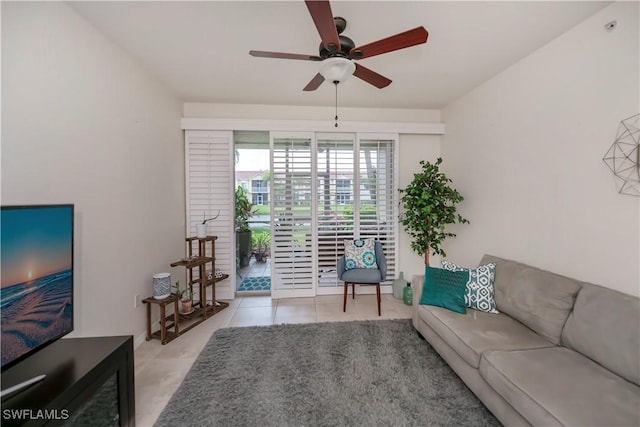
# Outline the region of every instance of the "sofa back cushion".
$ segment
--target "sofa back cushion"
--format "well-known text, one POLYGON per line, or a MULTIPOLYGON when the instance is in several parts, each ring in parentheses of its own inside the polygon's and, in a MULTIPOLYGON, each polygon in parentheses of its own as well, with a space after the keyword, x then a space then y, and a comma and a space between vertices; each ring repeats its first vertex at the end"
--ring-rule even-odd
POLYGON ((495 299, 498 310, 514 318, 555 344, 560 344, 562 330, 574 304, 580 285, 578 281, 518 262, 489 255, 485 255, 481 261, 482 265, 492 262, 496 263, 495 279, 494 283, 495 291, 495 299))
POLYGON ((578 294, 574 308, 565 325, 562 335, 562 340, 564 345, 584 355, 636 385, 640 385, 640 299, 636 297, 598 286, 584 283, 578 294))

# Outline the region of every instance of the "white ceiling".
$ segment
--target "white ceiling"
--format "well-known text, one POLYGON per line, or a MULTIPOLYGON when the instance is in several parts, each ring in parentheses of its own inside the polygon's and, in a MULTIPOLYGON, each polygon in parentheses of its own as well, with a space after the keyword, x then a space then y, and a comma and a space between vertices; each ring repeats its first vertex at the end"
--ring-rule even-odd
MULTIPOLYGON (((326 82, 315 92, 302 92, 303 88, 318 71, 319 62, 250 57, 249 49, 317 55, 320 38, 304 2, 300 1, 222 1, 176 2, 154 1, 130 2, 74 2, 68 3, 99 30, 132 55, 142 66, 161 80, 184 102, 332 106, 335 101, 334 87, 326 82)), ((361 64, 393 80, 388 88, 378 89, 353 76, 339 87, 339 103, 344 107, 397 108, 441 108, 582 21, 609 3, 590 1, 499 1, 495 2, 475 1, 332 1, 333 16, 342 16, 349 22, 344 33, 360 46, 421 25, 429 32, 428 43, 362 60, 361 64)))

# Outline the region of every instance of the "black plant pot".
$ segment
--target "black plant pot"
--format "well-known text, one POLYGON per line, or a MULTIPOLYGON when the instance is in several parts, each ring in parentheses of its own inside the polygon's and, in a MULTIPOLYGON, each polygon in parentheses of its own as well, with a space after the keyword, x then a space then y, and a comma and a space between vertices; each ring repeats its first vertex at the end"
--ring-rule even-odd
POLYGON ((255 252, 255 257, 257 262, 265 263, 266 261, 266 256, 265 258, 266 251, 262 250, 260 250, 255 252))
POLYGON ((240 262, 240 267, 245 267, 249 265, 250 258, 251 254, 252 242, 252 233, 249 229, 249 231, 240 231, 236 232, 236 238, 238 249, 238 255, 240 262))

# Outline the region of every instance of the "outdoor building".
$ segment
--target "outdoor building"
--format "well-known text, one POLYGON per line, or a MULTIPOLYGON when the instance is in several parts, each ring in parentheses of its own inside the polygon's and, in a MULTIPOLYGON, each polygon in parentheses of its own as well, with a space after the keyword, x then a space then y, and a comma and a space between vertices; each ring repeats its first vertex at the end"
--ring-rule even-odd
POLYGON ((253 205, 268 205, 270 199, 269 195, 270 191, 269 187, 268 176, 265 180, 265 174, 269 172, 261 170, 259 171, 236 171, 235 178, 235 188, 242 187, 247 191, 248 198, 253 205))

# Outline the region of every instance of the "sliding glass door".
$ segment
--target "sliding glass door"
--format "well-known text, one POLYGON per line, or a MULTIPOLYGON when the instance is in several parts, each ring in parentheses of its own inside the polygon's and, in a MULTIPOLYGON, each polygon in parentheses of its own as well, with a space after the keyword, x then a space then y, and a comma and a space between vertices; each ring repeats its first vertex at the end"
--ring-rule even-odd
POLYGON ((272 132, 271 137, 271 181, 272 195, 271 214, 273 219, 272 236, 272 297, 315 296, 315 278, 317 267, 314 262, 313 240, 314 236, 313 199, 316 189, 312 178, 313 158, 312 151, 313 133, 282 133, 272 132))
POLYGON ((344 253, 343 239, 353 239, 354 233, 354 202, 357 196, 354 164, 355 158, 355 134, 318 134, 316 152, 317 159, 316 176, 318 190, 316 195, 317 203, 317 243, 316 247, 318 271, 318 293, 332 293, 332 289, 339 285, 336 270, 336 260, 344 253))
POLYGON ((392 281, 397 275, 398 221, 398 196, 396 176, 397 161, 396 160, 396 141, 384 135, 359 135, 357 148, 358 192, 358 199, 354 204, 357 208, 357 214, 354 219, 354 227, 358 231, 357 238, 372 238, 381 242, 384 251, 387 264, 387 282, 392 281))
POLYGON ((317 183, 317 243, 316 247, 318 271, 317 294, 331 294, 340 292, 343 284, 338 279, 336 269, 336 259, 344 253, 344 239, 363 238, 374 238, 382 243, 388 265, 388 277, 392 280, 396 274, 397 228, 397 204, 395 180, 395 162, 396 138, 385 135, 375 135, 326 133, 317 135, 316 153, 317 157, 316 177, 317 183))
MULTIPOLYGON (((252 193, 268 194, 268 199, 251 199, 253 204, 268 204, 270 216, 271 251, 271 291, 274 298, 341 293, 343 284, 337 278, 336 261, 344 252, 344 239, 374 238, 382 243, 388 266, 387 287, 397 275, 398 202, 397 191, 397 135, 382 134, 293 132, 269 132, 269 170, 261 172, 260 182, 270 190, 265 193, 259 185, 252 193)), ((220 212, 220 217, 213 223, 212 230, 217 236, 216 265, 231 273, 237 264, 234 241, 233 204, 234 185, 233 174, 234 151, 231 132, 190 131, 186 134, 187 198, 188 227, 192 227, 203 214, 220 212)), ((225 298, 232 298, 235 285, 224 280, 218 287, 225 298)))

